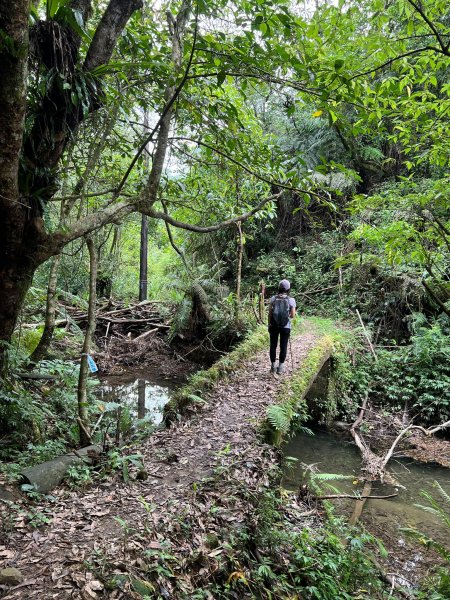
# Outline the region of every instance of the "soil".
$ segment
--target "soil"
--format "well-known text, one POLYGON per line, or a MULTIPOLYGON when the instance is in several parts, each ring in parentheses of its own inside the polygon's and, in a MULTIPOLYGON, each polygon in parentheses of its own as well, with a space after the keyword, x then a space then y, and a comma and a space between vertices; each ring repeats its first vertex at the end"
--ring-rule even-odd
MULTIPOLYGON (((25 580, 18 586, 3 589, 2 599, 51 599, 140 598, 127 582, 111 591, 106 591, 100 574, 112 570, 119 578, 121 573, 142 570, 143 557, 154 548, 161 548, 162 530, 175 536, 176 529, 194 522, 192 543, 204 550, 206 516, 201 512, 214 501, 227 516, 223 518, 227 528, 238 527, 242 516, 238 501, 231 507, 225 490, 220 490, 220 484, 211 483, 210 493, 200 499, 196 494, 197 484, 223 469, 223 481, 234 476, 237 485, 245 484, 249 494, 255 485, 268 485, 265 474, 277 460, 274 450, 260 443, 258 428, 268 406, 276 401, 283 378, 274 379, 269 372, 268 351, 263 351, 251 359, 210 394, 207 405, 185 420, 166 430, 158 431, 138 448, 130 449, 130 453, 142 452, 145 469, 140 476, 146 480, 126 485, 117 478, 80 490, 57 489, 51 498, 30 508, 23 506, 3 518, 9 529, 0 550, 4 565, 19 568, 25 580), (35 522, 46 517, 52 520, 47 525, 32 529, 33 513, 35 522), (133 562, 129 560, 131 550, 135 551, 133 562)), ((301 367, 302 361, 321 336, 311 329, 292 340, 294 363, 288 365, 285 377, 289 377, 292 371, 301 367)), ((207 560, 212 563, 215 551, 210 549, 207 560)), ((201 572, 201 565, 191 572, 201 572)))

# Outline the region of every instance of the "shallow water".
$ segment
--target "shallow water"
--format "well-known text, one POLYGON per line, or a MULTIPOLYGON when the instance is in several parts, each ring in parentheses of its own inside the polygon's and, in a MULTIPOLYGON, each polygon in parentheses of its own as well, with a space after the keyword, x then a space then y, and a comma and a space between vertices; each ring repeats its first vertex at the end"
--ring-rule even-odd
POLYGON ((128 408, 132 419, 145 419, 157 425, 162 422, 164 406, 170 399, 172 393, 179 383, 172 380, 157 379, 147 372, 134 372, 123 375, 110 377, 102 380, 96 390, 96 395, 107 407, 114 405, 109 403, 120 404, 120 406, 128 408))
MULTIPOLYGON (((441 498, 434 485, 436 480, 446 492, 450 494, 450 470, 439 466, 419 463, 410 459, 400 459, 389 462, 388 470, 404 488, 380 484, 373 484, 371 495, 385 495, 397 493, 396 497, 388 499, 369 499, 365 504, 362 521, 379 531, 389 529, 389 533, 401 546, 404 542, 404 534, 398 529, 402 527, 414 527, 449 546, 449 532, 438 518, 413 504, 428 505, 427 501, 421 494, 421 489, 431 493, 436 500, 441 498)), ((361 461, 359 452, 353 444, 327 432, 317 431, 314 436, 301 433, 293 437, 284 447, 285 456, 294 457, 298 460, 285 470, 284 484, 287 489, 296 489, 305 479, 305 474, 309 470, 304 465, 309 465, 321 473, 332 473, 353 476, 349 480, 329 482, 337 489, 337 493, 353 493, 362 491, 362 483, 356 480, 360 474, 361 461)), ((340 512, 348 517, 354 508, 354 500, 343 501, 339 500, 336 504, 340 512)), ((325 488, 322 482, 323 494, 336 493, 325 488)))

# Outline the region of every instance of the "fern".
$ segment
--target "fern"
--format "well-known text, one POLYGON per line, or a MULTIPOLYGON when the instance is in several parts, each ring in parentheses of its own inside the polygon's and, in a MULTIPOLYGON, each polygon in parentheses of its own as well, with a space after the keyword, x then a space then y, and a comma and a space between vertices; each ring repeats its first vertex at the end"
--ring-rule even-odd
POLYGON ((266 413, 267 419, 275 431, 283 433, 288 433, 290 429, 292 416, 293 416, 292 409, 285 405, 270 405, 267 409, 266 413))

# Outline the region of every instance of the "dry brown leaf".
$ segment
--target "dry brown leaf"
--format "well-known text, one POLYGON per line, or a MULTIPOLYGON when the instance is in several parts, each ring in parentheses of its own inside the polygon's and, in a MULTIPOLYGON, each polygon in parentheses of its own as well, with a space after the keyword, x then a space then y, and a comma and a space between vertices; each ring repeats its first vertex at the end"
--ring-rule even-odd
POLYGON ((7 558, 7 559, 12 558, 15 556, 15 552, 6 548, 2 546, 1 548, 0 546, 0 557, 7 558))

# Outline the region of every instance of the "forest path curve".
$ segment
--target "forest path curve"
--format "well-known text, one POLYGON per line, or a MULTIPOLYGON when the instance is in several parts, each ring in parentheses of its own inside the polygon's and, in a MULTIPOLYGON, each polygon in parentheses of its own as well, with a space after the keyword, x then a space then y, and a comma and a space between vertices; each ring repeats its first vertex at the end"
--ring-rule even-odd
POLYGON ((2 600, 33 599, 45 600, 49 599, 132 598, 118 590, 108 592, 102 591, 86 564, 92 555, 117 558, 124 543, 123 531, 115 516, 127 522, 130 528, 137 529, 149 518, 156 522, 163 519, 169 507, 183 506, 183 499, 191 498, 195 490, 194 483, 212 475, 219 463, 220 453, 233 453, 241 456, 258 444, 258 427, 265 415, 266 408, 277 401, 284 378, 300 368, 304 359, 322 336, 306 321, 301 334, 292 338, 293 366, 289 351, 286 376, 276 379, 269 372, 268 349, 259 352, 210 393, 207 406, 198 411, 191 419, 182 421, 169 429, 157 432, 145 441, 139 449, 143 456, 149 479, 127 485, 118 481, 108 481, 81 491, 56 490, 54 502, 35 507, 37 511, 51 510, 51 523, 45 527, 33 530, 23 521, 16 522, 3 551, 8 558, 3 566, 14 566, 20 570, 25 579, 21 585, 0 591, 2 600), (152 507, 151 512, 146 509, 143 500, 152 507))

